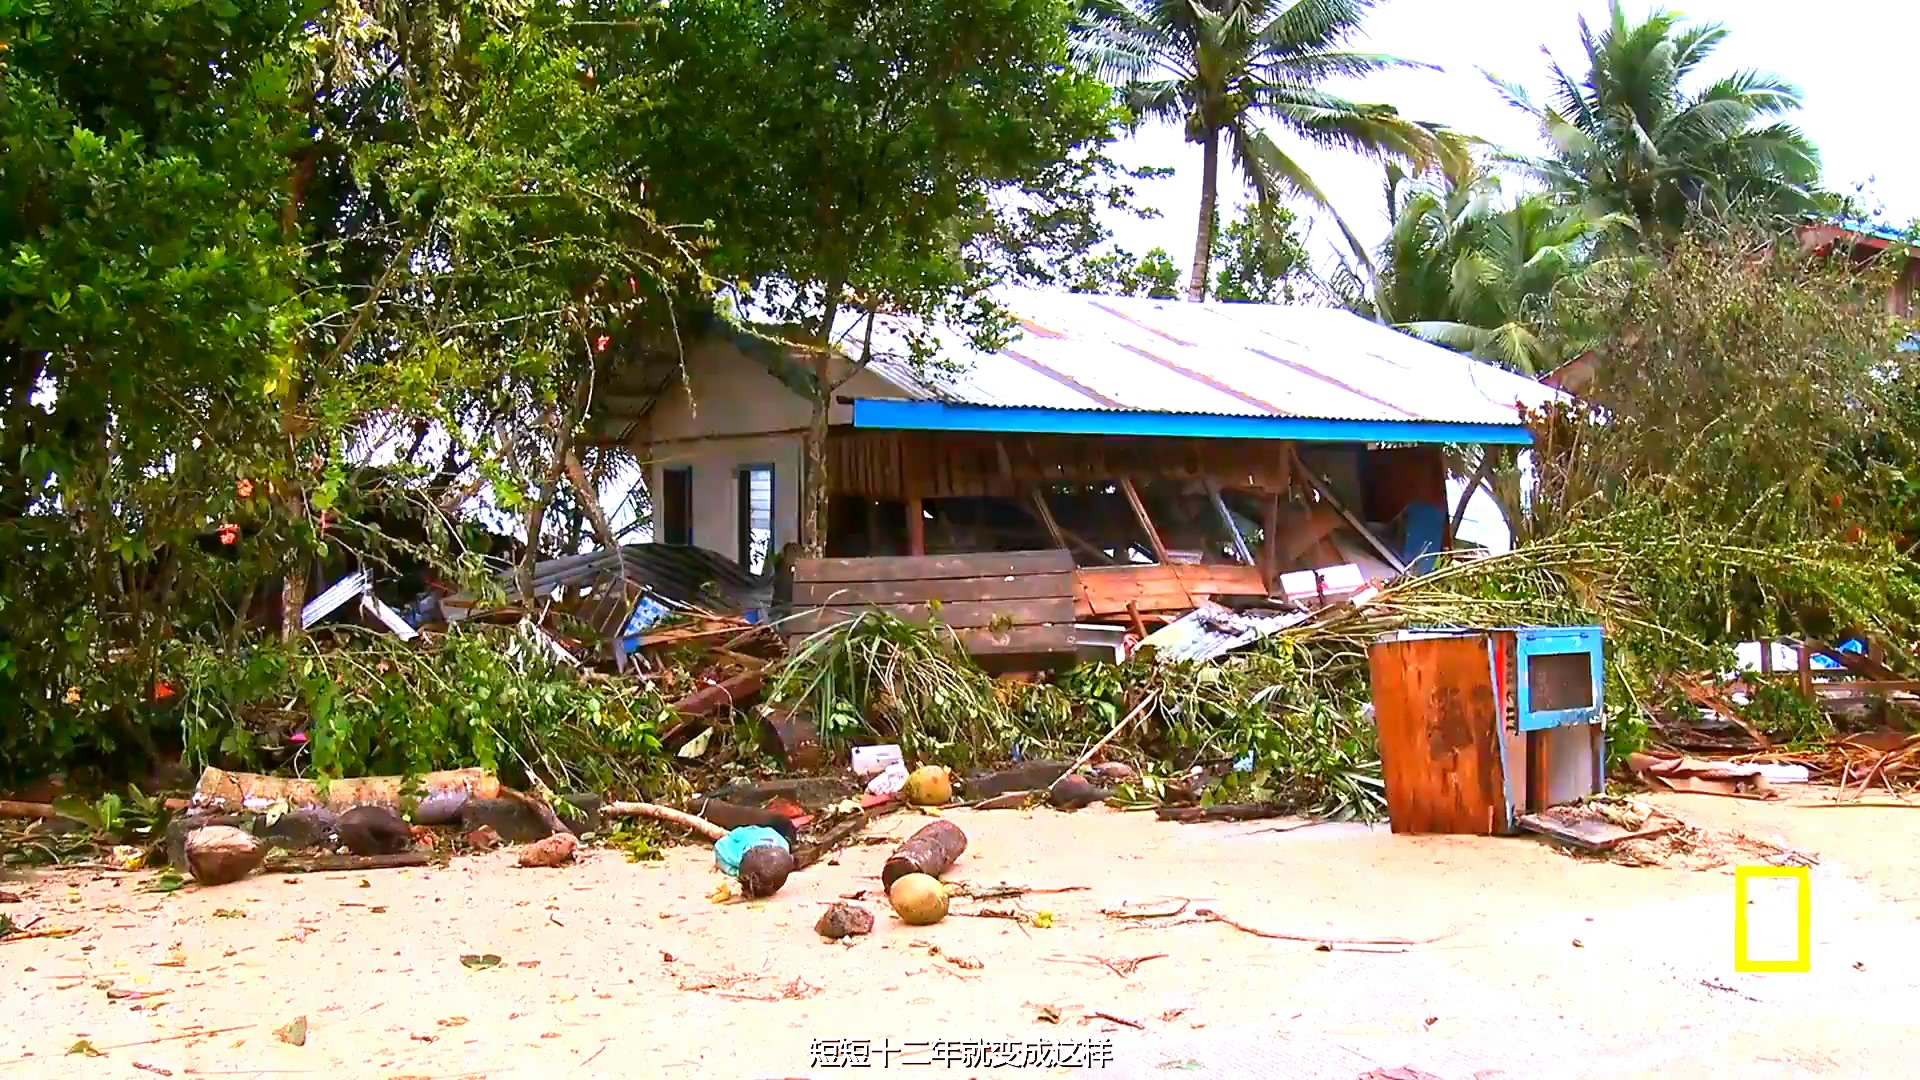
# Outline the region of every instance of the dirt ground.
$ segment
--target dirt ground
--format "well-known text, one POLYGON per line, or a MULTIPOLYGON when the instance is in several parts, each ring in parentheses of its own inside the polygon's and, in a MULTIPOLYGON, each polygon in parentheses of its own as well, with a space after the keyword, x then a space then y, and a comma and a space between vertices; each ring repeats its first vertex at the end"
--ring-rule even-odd
MULTIPOLYGON (((1661 803, 1702 828, 1736 828, 1820 855, 1812 876, 1812 972, 1743 975, 1732 968, 1733 873, 1624 866, 1573 858, 1532 838, 1397 837, 1385 829, 1333 824, 1278 832, 1273 822, 1179 826, 1113 810, 949 812, 972 842, 948 880, 1074 890, 954 906, 1051 912, 1051 927, 958 915, 930 928, 907 927, 875 901, 876 932, 849 945, 824 943, 810 928, 828 901, 875 885, 887 846, 852 846, 763 902, 714 903, 711 855, 689 846, 648 864, 596 850, 564 870, 517 870, 508 851, 457 860, 448 868, 257 877, 235 885, 163 895, 139 890, 150 876, 69 870, 0 880, 23 900, 0 908, 17 923, 82 928, 70 937, 0 943, 0 1076, 187 1076, 789 1078, 858 1073, 817 1061, 815 1040, 870 1040, 876 1072, 887 1046, 916 1048, 888 1069, 948 1076, 1089 1074, 1082 1068, 1003 1070, 926 1063, 933 1040, 1057 1041, 1112 1047, 1107 1076, 1348 1076, 1358 1062, 1448 1076, 1908 1076, 1920 1025, 1920 812, 1671 796, 1661 803), (1312 937, 1442 939, 1389 952, 1323 951, 1310 942, 1258 938, 1213 921, 1115 920, 1102 909, 1176 896, 1252 927, 1312 937), (305 1045, 289 1045, 275 1031, 305 1016, 305 1045), (461 956, 489 954, 497 966, 467 967, 461 956), (81 1039, 102 1056, 67 1053, 81 1039)), ((925 820, 901 813, 879 821, 873 835, 901 838, 925 820)), ((1802 788, 1795 802, 1831 799, 1833 792, 1802 788)))

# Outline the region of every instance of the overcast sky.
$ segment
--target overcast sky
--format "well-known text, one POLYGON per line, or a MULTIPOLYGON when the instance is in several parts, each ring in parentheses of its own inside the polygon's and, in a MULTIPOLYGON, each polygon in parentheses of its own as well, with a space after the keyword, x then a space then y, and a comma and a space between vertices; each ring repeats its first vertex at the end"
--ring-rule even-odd
MULTIPOLYGON (((1821 149, 1827 186, 1848 191, 1862 181, 1893 222, 1902 225, 1920 216, 1920 101, 1903 57, 1920 38, 1920 6, 1905 0, 1828 0, 1814 5, 1771 0, 1697 0, 1666 5, 1696 21, 1723 22, 1730 35, 1703 69, 1708 79, 1748 66, 1785 78, 1801 88, 1806 106, 1794 119, 1821 149)), ((1444 71, 1394 71, 1330 87, 1356 100, 1391 104, 1410 117, 1443 123, 1509 148, 1539 149, 1537 130, 1524 114, 1503 102, 1481 74, 1483 69, 1527 87, 1539 100, 1546 90, 1544 44, 1578 77, 1584 73, 1576 20, 1584 14, 1597 27, 1607 20, 1607 0, 1387 0, 1370 17, 1367 40, 1353 46, 1440 66, 1444 71)), ((1184 268, 1191 256, 1199 193, 1199 151, 1170 126, 1147 129, 1121 145, 1117 156, 1126 164, 1172 166, 1176 175, 1139 186, 1140 202, 1161 212, 1155 220, 1112 219, 1116 243, 1138 254, 1160 245, 1184 268)), ((1322 151, 1285 143, 1308 168, 1364 242, 1372 244, 1386 232, 1381 166, 1356 156, 1322 151)), ((1322 260, 1337 236, 1329 223, 1312 223, 1312 246, 1322 260)), ((1222 194, 1242 198, 1244 183, 1236 176, 1222 175, 1222 194)), ((1653 7, 1642 0, 1626 0, 1627 14, 1637 18, 1653 7)))

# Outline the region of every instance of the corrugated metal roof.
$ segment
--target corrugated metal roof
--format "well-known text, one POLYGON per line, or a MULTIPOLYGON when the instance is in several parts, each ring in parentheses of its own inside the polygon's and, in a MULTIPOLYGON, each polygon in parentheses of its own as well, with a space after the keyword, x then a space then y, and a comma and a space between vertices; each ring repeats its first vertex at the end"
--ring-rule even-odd
MULTIPOLYGON (((1003 287, 992 296, 1020 319, 1019 338, 997 353, 983 353, 946 328, 883 315, 875 328, 873 370, 910 399, 982 405, 1063 409, 1517 425, 1516 401, 1534 409, 1565 395, 1530 379, 1336 309, 1299 306, 1181 302, 1003 287), (936 359, 919 369, 911 362, 911 339, 930 337, 938 345, 936 359)), ((864 315, 847 315, 838 339, 857 353, 864 333, 864 315)))

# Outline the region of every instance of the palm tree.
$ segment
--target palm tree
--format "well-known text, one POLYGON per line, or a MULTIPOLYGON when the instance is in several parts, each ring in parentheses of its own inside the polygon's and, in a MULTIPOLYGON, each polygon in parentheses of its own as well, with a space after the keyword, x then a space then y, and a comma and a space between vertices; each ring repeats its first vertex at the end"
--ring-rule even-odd
POLYGON ((1396 166, 1388 166, 1387 194, 1390 231, 1380 247, 1371 290, 1360 286, 1361 277, 1350 270, 1343 277, 1351 307, 1415 335, 1529 375, 1541 373, 1559 359, 1538 332, 1553 296, 1576 278, 1606 235, 1631 223, 1621 215, 1594 216, 1547 193, 1527 193, 1509 203, 1503 202, 1499 177, 1470 159, 1448 164, 1437 178, 1413 180, 1396 166))
MULTIPOLYGON (((1205 299, 1216 207, 1222 141, 1262 207, 1275 207, 1286 194, 1297 194, 1332 212, 1326 193, 1258 122, 1262 117, 1305 142, 1410 160, 1424 166, 1435 148, 1431 129, 1403 118, 1391 107, 1356 103, 1319 89, 1325 80, 1414 64, 1391 56, 1344 50, 1376 0, 1082 0, 1076 52, 1102 77, 1120 86, 1136 117, 1182 122, 1187 139, 1203 148, 1202 189, 1188 291, 1191 301, 1205 299)), ((1334 219, 1362 261, 1367 258, 1351 231, 1335 212, 1334 219)))
POLYGON ((1656 10, 1643 23, 1628 22, 1618 0, 1611 0, 1609 25, 1597 35, 1583 18, 1579 25, 1589 71, 1579 80, 1550 57, 1552 104, 1538 106, 1521 88, 1488 75, 1510 102, 1535 117, 1553 149, 1546 157, 1517 159, 1557 191, 1584 200, 1603 212, 1629 214, 1645 237, 1674 234, 1698 211, 1744 205, 1795 217, 1813 209, 1812 193, 1820 172, 1818 151, 1796 127, 1777 118, 1800 107, 1800 93, 1787 82, 1750 70, 1738 71, 1692 91, 1687 84, 1728 33, 1720 24, 1685 25, 1678 15, 1656 10))

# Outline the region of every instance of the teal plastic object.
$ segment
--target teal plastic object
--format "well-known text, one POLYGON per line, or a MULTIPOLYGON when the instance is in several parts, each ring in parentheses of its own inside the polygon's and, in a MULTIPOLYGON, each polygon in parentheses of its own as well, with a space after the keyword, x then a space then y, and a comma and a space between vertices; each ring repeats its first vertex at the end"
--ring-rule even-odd
POLYGON ((790 850, 787 841, 778 831, 762 826, 743 826, 729 831, 726 835, 716 842, 714 847, 716 862, 720 870, 730 876, 737 878, 742 860, 746 853, 754 848, 766 845, 776 846, 783 851, 790 850))

